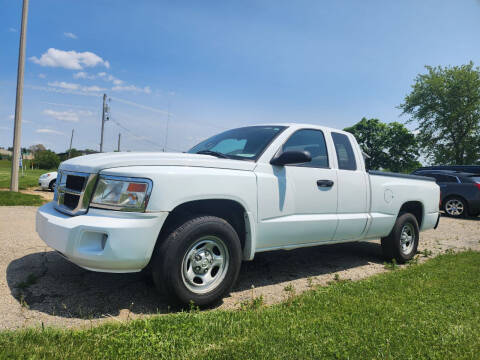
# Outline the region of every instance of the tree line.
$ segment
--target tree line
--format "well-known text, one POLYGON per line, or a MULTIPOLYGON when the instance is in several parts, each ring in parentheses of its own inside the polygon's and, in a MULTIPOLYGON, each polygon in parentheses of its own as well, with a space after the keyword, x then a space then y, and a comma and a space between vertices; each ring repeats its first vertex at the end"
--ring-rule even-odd
POLYGON ((369 119, 363 118, 353 126, 343 129, 354 134, 364 151, 369 157, 366 162, 369 169, 381 169, 399 172, 410 172, 422 165, 418 160, 420 156, 429 164, 450 165, 480 164, 480 68, 471 63, 459 66, 434 67, 426 66, 426 73, 417 75, 411 91, 398 107, 402 111, 402 115, 410 115, 406 123, 416 124, 415 133, 410 132, 403 123, 395 122, 386 124, 377 119, 369 119))

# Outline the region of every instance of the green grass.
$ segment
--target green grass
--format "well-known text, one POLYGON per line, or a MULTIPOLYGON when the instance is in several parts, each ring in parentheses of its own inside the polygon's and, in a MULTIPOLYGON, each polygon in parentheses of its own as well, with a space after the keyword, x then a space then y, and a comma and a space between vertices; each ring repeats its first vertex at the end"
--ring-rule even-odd
MULTIPOLYGON (((38 179, 40 175, 49 172, 57 170, 48 170, 36 169, 32 170, 28 169, 23 172, 20 170, 19 175, 19 189, 25 189, 38 186, 38 179)), ((11 168, 11 161, 5 160, 0 160, 0 188, 10 188, 11 168)))
POLYGON ((21 192, 0 191, 0 206, 38 206, 42 205, 45 201, 43 200, 41 196, 37 195, 20 193, 21 192))
POLYGON ((340 359, 385 359, 389 358, 414 359, 471 359, 480 357, 480 253, 470 251, 460 254, 445 254, 420 265, 410 265, 407 269, 393 271, 357 282, 337 281, 326 287, 320 287, 275 306, 247 306, 238 311, 194 311, 153 317, 124 324, 109 324, 87 330, 30 329, 0 332, 0 358, 114 359, 121 358, 143 359, 150 358, 217 359, 240 359, 253 358, 286 359, 325 358, 340 359))

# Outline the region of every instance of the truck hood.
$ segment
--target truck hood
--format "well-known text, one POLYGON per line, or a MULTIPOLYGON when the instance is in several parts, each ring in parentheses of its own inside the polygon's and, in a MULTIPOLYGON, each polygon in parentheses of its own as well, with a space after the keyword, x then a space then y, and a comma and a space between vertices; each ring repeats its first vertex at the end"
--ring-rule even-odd
POLYGON ((91 173, 97 173, 105 169, 134 166, 179 166, 202 167, 229 169, 239 170, 252 171, 256 165, 254 161, 241 160, 223 159, 208 155, 181 153, 147 152, 126 152, 124 153, 102 153, 82 156, 67 160, 60 165, 60 169, 64 170, 91 173))

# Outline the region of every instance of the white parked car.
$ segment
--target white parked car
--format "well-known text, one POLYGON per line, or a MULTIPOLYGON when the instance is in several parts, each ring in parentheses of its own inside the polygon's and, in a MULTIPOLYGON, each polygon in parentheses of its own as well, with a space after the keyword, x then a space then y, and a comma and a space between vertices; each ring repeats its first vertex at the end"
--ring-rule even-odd
POLYGON ((57 172, 51 172, 43 174, 39 177, 38 183, 42 190, 50 189, 52 191, 54 190, 56 183, 57 176, 57 172))
POLYGON ((382 249, 387 259, 403 263, 415 255, 419 240, 419 232, 436 227, 439 219, 439 187, 432 178, 418 176, 366 171, 361 149, 352 135, 342 131, 314 125, 279 124, 246 127, 227 131, 203 141, 186 153, 119 153, 97 154, 74 158, 61 163, 54 201, 39 208, 36 223, 37 230, 43 240, 70 261, 86 269, 105 272, 137 272, 146 268, 151 270, 156 286, 174 301, 187 304, 191 301, 201 306, 215 303, 228 293, 237 278, 242 260, 252 260, 258 252, 381 238, 382 249))

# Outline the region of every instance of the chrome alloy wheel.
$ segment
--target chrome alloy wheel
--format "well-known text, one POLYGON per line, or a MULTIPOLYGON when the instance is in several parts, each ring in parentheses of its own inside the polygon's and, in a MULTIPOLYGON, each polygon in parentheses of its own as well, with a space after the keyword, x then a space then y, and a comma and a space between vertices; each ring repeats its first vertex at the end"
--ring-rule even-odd
POLYGON ((449 215, 454 216, 461 216, 464 212, 464 205, 462 201, 455 199, 451 199, 446 202, 445 206, 445 210, 449 215))
POLYGON ((404 255, 407 255, 411 253, 414 247, 415 241, 415 233, 414 226, 410 223, 405 223, 405 224, 402 228, 400 238, 400 244, 401 250, 404 255))
POLYGON ((198 239, 187 251, 182 262, 182 278, 185 285, 191 292, 198 294, 204 294, 216 288, 224 279, 228 269, 229 263, 229 252, 224 242, 218 237, 209 235, 198 239))

